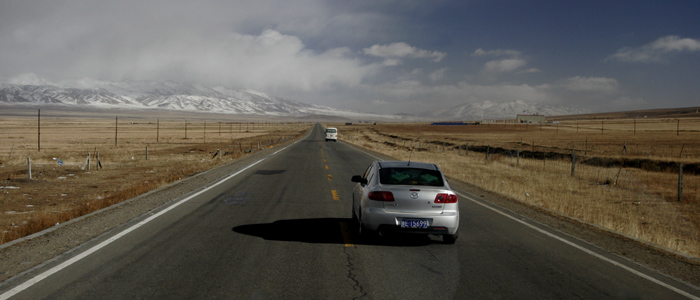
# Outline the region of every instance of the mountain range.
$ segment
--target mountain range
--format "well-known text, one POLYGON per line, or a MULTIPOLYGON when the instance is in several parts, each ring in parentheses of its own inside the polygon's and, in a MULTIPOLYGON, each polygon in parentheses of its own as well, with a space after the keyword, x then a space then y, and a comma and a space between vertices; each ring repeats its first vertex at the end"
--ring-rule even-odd
POLYGON ((126 81, 114 82, 85 79, 59 84, 51 83, 32 73, 11 79, 8 83, 0 83, 0 105, 40 105, 44 104, 68 106, 87 106, 93 108, 154 109, 205 112, 239 115, 250 115, 284 117, 315 117, 354 120, 408 121, 425 120, 472 120, 514 118, 516 114, 525 114, 562 115, 587 113, 587 111, 553 107, 526 103, 520 100, 501 103, 490 101, 463 104, 453 108, 428 112, 416 115, 386 115, 357 112, 318 105, 313 105, 268 95, 262 92, 228 88, 219 86, 211 87, 199 84, 189 84, 171 81, 126 81))
POLYGON ((527 103, 521 100, 517 100, 509 102, 497 102, 486 100, 481 102, 467 103, 463 104, 447 109, 437 110, 423 114, 423 116, 431 119, 448 120, 480 120, 489 119, 494 120, 513 119, 519 114, 528 114, 532 115, 536 114, 550 116, 574 115, 592 113, 588 110, 561 107, 557 107, 541 104, 535 104, 527 103))

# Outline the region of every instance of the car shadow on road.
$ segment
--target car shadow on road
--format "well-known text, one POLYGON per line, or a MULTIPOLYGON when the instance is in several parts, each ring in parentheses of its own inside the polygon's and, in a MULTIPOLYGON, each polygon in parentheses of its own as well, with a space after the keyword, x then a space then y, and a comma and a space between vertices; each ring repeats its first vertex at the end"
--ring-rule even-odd
POLYGON ((356 229, 354 223, 351 218, 314 218, 310 219, 294 219, 280 220, 269 223, 241 225, 237 226, 232 229, 236 233, 259 237, 267 240, 312 243, 329 244, 395 246, 412 247, 429 245, 437 242, 426 236, 418 235, 395 235, 380 237, 366 238, 362 238, 356 233, 356 229))

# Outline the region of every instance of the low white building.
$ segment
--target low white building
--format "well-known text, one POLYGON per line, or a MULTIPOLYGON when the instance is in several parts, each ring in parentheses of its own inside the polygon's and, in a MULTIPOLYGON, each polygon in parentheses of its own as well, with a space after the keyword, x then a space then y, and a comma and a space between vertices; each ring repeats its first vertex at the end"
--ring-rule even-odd
POLYGON ((537 115, 539 114, 532 115, 518 114, 516 118, 516 123, 525 124, 538 124, 545 123, 545 116, 543 115, 537 115))

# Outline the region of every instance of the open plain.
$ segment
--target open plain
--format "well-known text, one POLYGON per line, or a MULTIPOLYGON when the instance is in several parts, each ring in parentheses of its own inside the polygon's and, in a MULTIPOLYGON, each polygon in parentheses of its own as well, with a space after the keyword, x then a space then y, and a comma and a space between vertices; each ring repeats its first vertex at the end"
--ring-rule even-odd
POLYGON ((307 132, 312 124, 292 121, 267 121, 256 119, 206 114, 160 114, 160 118, 148 114, 119 111, 99 112, 86 112, 59 110, 16 110, 10 115, 4 108, 0 124, 0 245, 145 193, 163 186, 226 163, 261 149, 294 139, 307 132))
POLYGON ((545 124, 518 124, 512 123, 469 125, 391 124, 336 124, 341 139, 402 160, 428 161, 439 164, 449 176, 567 218, 571 218, 678 253, 696 258, 700 257, 700 167, 700 120, 696 113, 679 118, 659 117, 655 118, 601 119, 591 116, 552 122, 545 124))
MULTIPOLYGON (((43 116, 42 122, 41 150, 33 149, 39 142, 31 139, 32 131, 4 139, 9 141, 13 159, 3 160, 3 191, 2 205, 16 203, 13 208, 4 208, 3 220, 15 218, 7 232, 20 232, 20 228, 41 229, 40 224, 51 227, 41 235, 3 245, 0 280, 5 280, 32 267, 39 268, 54 257, 63 257, 82 248, 82 243, 116 230, 109 229, 155 214, 154 208, 195 191, 213 181, 278 150, 268 148, 286 147, 310 130, 312 124, 244 120, 239 122, 213 118, 161 118, 93 116, 89 117, 43 116), (51 147, 60 143, 52 139, 51 121, 82 133, 60 151, 51 147), (64 221, 108 205, 112 206, 69 222, 64 221), (32 179, 28 179, 26 157, 32 157, 32 179), (96 167, 95 152, 99 152, 101 168, 96 167), (71 155, 73 147, 87 149, 71 155), (91 153, 90 169, 87 165, 87 152, 91 153), (36 207, 48 203, 41 211, 36 207)), ((433 126, 425 124, 341 124, 331 124, 340 128, 340 143, 326 143, 306 135, 301 144, 311 150, 319 152, 324 162, 306 159, 298 162, 294 170, 306 174, 310 161, 329 173, 326 154, 345 162, 346 142, 358 145, 387 159, 409 159, 438 163, 449 176, 453 186, 469 193, 464 200, 465 220, 471 234, 464 235, 465 256, 493 240, 495 236, 481 235, 485 221, 473 201, 489 202, 519 215, 518 219, 531 220, 574 236, 611 253, 671 275, 692 284, 699 282, 697 257, 692 254, 695 230, 678 231, 677 223, 692 229, 692 209, 698 205, 693 192, 686 192, 680 201, 642 191, 636 194, 629 187, 617 188, 632 181, 628 176, 638 168, 631 167, 599 166, 585 161, 596 156, 579 157, 574 177, 570 173, 571 161, 549 150, 543 159, 536 158, 544 152, 533 151, 534 158, 527 158, 525 152, 513 151, 494 143, 479 145, 478 140, 483 136, 492 141, 507 141, 506 136, 525 137, 524 133, 514 134, 500 125, 458 126, 433 126), (670 247, 641 236, 637 237, 613 225, 626 217, 629 224, 647 229, 668 226, 666 234, 683 240, 682 247, 670 247), (608 181, 589 183, 587 178, 597 173, 610 177, 608 181), (525 196, 519 196, 521 182, 531 177, 540 179, 527 182, 525 196), (659 220, 648 208, 662 213, 676 221, 659 220), (611 200, 612 206, 603 206, 598 198, 611 200), (550 201, 561 197, 559 208, 550 201), (614 191, 611 195, 591 190, 614 191), (572 212, 565 209, 572 206, 579 209, 572 212), (478 246, 472 242, 484 238, 478 246), (599 218, 585 219, 587 214, 599 218)), ((302 181, 304 194, 310 192, 325 200, 307 202, 284 192, 286 187, 266 190, 276 193, 271 202, 262 197, 259 203, 275 207, 286 200, 297 206, 303 203, 316 207, 327 200, 346 206, 349 183, 344 183, 348 174, 328 175, 328 182, 302 181), (316 191, 322 186, 338 189, 341 203, 328 199, 327 191, 316 191)), ((238 217, 198 218, 195 224, 241 223, 244 218, 280 220, 291 216, 246 214, 245 208, 238 217)), ((196 202, 215 206, 244 205, 252 194, 235 189, 236 193, 196 202)), ((345 223, 344 208, 331 214, 338 219, 324 219, 329 230, 308 240, 314 244, 339 236, 329 220, 345 223)), ((259 224, 260 232, 266 243, 277 243, 275 239, 308 241, 304 235, 294 234, 276 235, 276 231, 259 224)), ((277 161, 257 171, 249 178, 268 179, 287 170, 277 161)), ((31 124, 39 118, 35 116, 8 116, 2 128, 23 128, 19 123, 31 124)), ((694 175, 689 170, 685 175, 686 189, 695 187, 694 175)), ((538 131, 562 134, 560 123, 559 133, 552 125, 537 127, 538 131)), ((353 174, 360 173, 365 164, 347 163, 353 174)), ((322 219, 298 219, 304 214, 297 212, 292 220, 304 223, 322 219)), ((216 238, 217 243, 228 239, 230 228, 222 228, 227 237, 216 238)), ((654 173, 678 175, 672 170, 658 169, 654 173)), ((684 164, 692 166, 694 157, 687 156, 684 164)), ((488 247, 480 251, 489 256, 493 253, 488 247)), ((683 151, 691 151, 695 146, 689 144, 683 151)), ((70 141, 68 134, 58 140, 70 141)), ((570 150, 563 146, 560 155, 570 150)), ((355 236, 342 234, 349 240, 355 236)))

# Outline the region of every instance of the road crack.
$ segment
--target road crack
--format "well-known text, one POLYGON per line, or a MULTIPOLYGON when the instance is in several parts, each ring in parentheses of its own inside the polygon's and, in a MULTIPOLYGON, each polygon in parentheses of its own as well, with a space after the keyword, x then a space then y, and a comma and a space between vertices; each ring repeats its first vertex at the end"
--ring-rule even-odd
POLYGON ((351 280, 353 289, 357 293, 360 295, 352 298, 353 299, 362 299, 367 297, 367 293, 360 282, 356 273, 357 269, 355 263, 356 258, 353 258, 350 252, 351 247, 343 247, 343 253, 345 254, 346 258, 347 278, 351 280))

